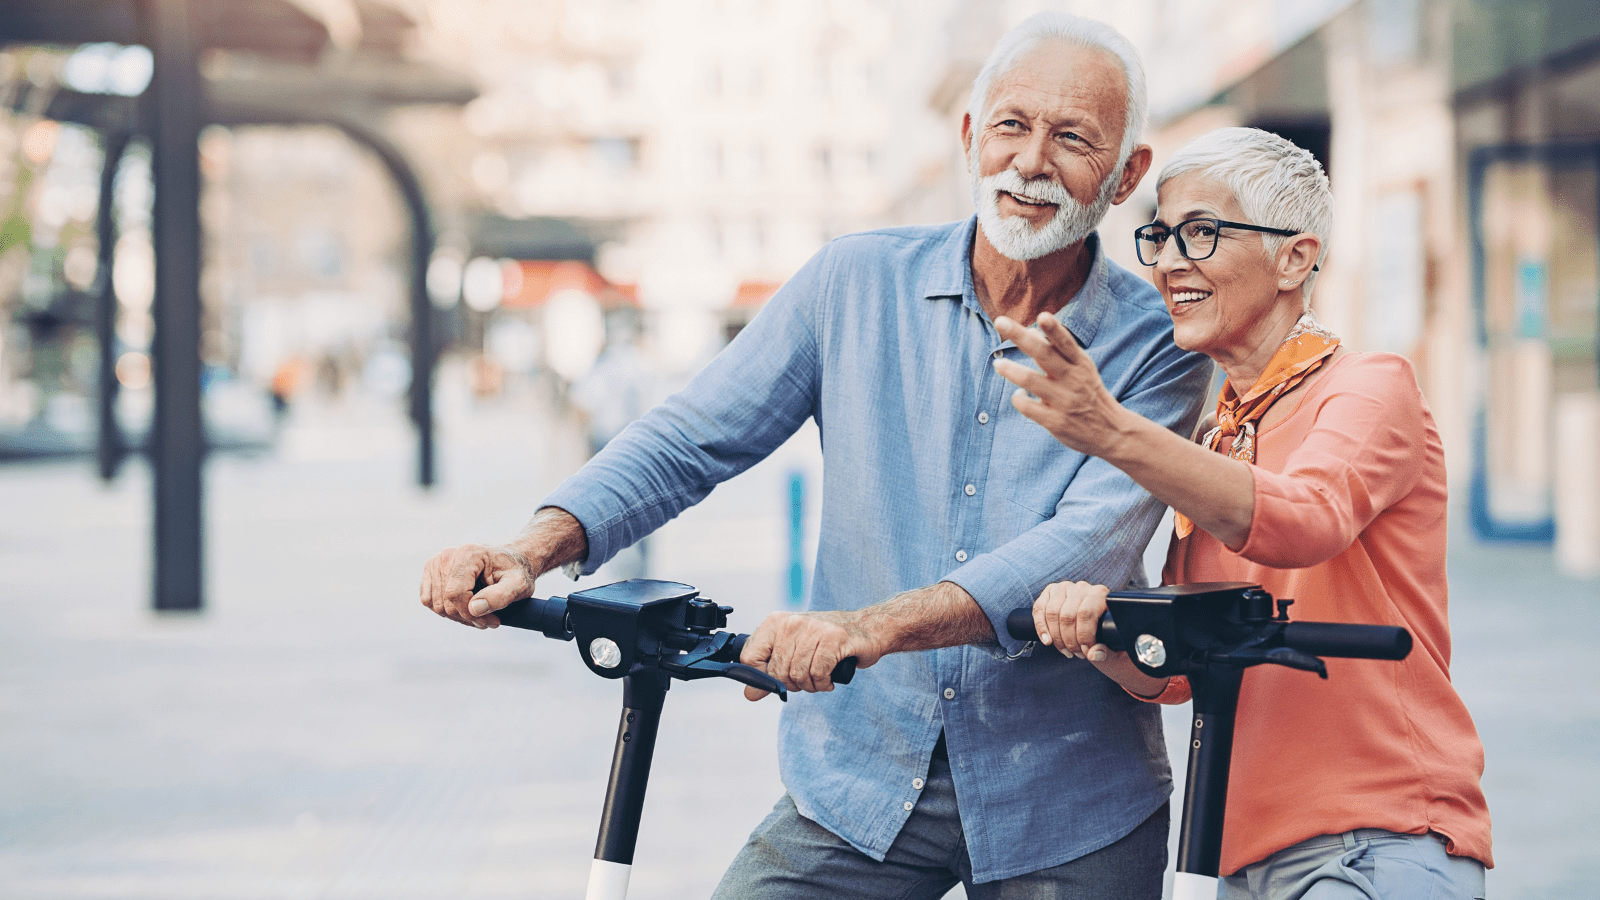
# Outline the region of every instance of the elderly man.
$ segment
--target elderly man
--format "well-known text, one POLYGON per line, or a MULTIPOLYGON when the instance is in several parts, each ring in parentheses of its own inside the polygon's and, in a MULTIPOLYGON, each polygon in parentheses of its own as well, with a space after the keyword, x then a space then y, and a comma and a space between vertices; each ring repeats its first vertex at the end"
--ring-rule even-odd
POLYGON ((536 575, 575 562, 589 572, 779 446, 810 417, 821 427, 824 457, 822 520, 810 611, 769 616, 749 641, 742 657, 801 693, 782 712, 779 753, 786 794, 737 857, 718 890, 717 898, 939 897, 961 880, 970 897, 1158 898, 1165 864, 1170 774, 1156 709, 1135 701, 1081 660, 1028 652, 1004 632, 1005 615, 1064 577, 1120 586, 1140 577, 1141 554, 1162 510, 1113 466, 1066 449, 1015 411, 992 359, 1027 359, 992 324, 1001 315, 1026 323, 1051 310, 1077 335, 1118 401, 1186 435, 1196 418, 1211 364, 1175 348, 1162 300, 1150 286, 1105 258, 1094 230, 1109 205, 1128 198, 1150 165, 1151 150, 1138 142, 1145 101, 1137 54, 1119 34, 1096 22, 1043 12, 1005 36, 980 73, 962 129, 979 214, 966 222, 856 234, 832 242, 794 276, 759 315, 686 389, 627 429, 546 500, 527 528, 505 547, 454 547, 428 562, 421 600, 442 615, 483 628, 498 624, 493 612, 530 593, 536 575), (864 668, 849 687, 833 692, 827 675, 847 655, 864 668))

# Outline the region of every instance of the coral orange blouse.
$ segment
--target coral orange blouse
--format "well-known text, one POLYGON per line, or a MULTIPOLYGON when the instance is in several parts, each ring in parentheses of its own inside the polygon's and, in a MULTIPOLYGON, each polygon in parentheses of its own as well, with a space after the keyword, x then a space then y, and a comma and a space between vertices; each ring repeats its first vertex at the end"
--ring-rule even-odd
MULTIPOLYGON (((1405 626, 1414 637, 1414 649, 1403 662, 1326 659, 1329 679, 1273 665, 1246 670, 1239 702, 1220 870, 1227 875, 1307 838, 1362 828, 1445 835, 1448 852, 1492 864, 1489 813, 1480 786, 1484 753, 1470 716, 1450 682, 1446 568, 1447 493, 1442 444, 1409 362, 1391 353, 1348 353, 1330 363, 1321 378, 1280 402, 1297 404, 1290 414, 1258 434, 1252 530, 1238 554, 1201 529, 1171 544, 1164 577, 1167 583, 1244 581, 1260 583, 1276 598, 1294 598, 1291 619, 1405 626)), ((1185 703, 1188 685, 1176 678, 1159 700, 1185 703)))

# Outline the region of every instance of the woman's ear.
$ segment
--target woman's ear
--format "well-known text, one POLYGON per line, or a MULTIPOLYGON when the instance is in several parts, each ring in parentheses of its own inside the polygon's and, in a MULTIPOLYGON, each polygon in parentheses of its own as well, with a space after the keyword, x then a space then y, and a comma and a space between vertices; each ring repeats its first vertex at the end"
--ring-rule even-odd
POLYGON ((1287 238, 1278 255, 1278 265, 1280 284, 1284 289, 1292 289, 1302 284, 1311 274, 1321 252, 1321 241, 1315 234, 1307 232, 1287 238))

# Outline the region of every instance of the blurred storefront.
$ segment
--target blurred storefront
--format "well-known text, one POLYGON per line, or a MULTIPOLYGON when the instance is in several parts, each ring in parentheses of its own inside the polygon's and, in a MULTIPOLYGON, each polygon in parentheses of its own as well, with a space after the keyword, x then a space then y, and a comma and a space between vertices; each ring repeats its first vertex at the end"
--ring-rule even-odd
MULTIPOLYGON (((1328 168, 1338 204, 1332 251, 1314 301, 1319 317, 1361 349, 1393 351, 1412 358, 1444 436, 1455 488, 1481 538, 1558 541, 1561 563, 1573 571, 1600 571, 1600 402, 1596 323, 1600 302, 1600 32, 1600 2, 1498 3, 1487 0, 1362 0, 1325 4, 1317 17, 1285 4, 1261 4, 1257 30, 1244 36, 1221 15, 1223 4, 1198 3, 1157 24, 1150 59, 1157 167, 1188 139, 1218 126, 1249 125, 1279 132, 1312 150, 1328 168), (1213 48, 1209 62, 1161 54, 1159 47, 1196 38, 1213 48), (1182 76, 1190 94, 1209 83, 1211 95, 1186 99, 1161 85, 1182 76)), ((1154 208, 1153 184, 1121 213, 1130 224, 1154 208)))

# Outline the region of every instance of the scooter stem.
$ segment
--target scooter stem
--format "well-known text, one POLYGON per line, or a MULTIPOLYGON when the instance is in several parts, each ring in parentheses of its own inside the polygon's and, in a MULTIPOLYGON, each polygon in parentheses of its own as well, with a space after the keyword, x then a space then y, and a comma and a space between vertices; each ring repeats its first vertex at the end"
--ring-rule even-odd
POLYGON ((670 677, 659 670, 645 670, 625 677, 623 703, 602 819, 585 900, 625 900, 662 708, 670 677))

